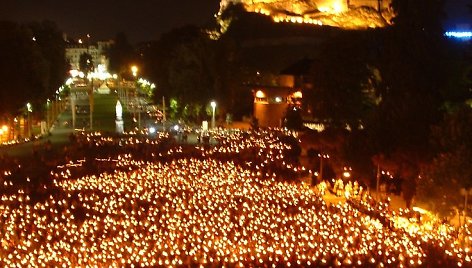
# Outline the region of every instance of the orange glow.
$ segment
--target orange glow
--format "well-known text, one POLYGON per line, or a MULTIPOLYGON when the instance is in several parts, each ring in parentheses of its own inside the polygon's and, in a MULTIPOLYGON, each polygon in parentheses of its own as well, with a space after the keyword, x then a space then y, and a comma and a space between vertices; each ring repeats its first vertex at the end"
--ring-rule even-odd
POLYGON ((300 91, 296 91, 298 92, 293 93, 293 97, 296 98, 302 98, 303 96, 302 92, 300 91))
POLYGON ((259 89, 256 93, 256 97, 259 98, 265 98, 266 96, 264 92, 260 90, 259 89))
MULTIPOLYGON (((328 266, 347 267, 354 266, 403 267, 431 266, 436 267, 471 266, 470 248, 457 243, 457 233, 454 228, 439 221, 428 223, 408 218, 409 210, 395 210, 386 202, 376 202, 365 189, 355 181, 332 180, 334 188, 325 180, 315 187, 293 180, 306 171, 304 167, 290 162, 284 155, 293 148, 282 139, 295 133, 275 129, 271 130, 246 131, 217 129, 210 131, 217 143, 210 147, 194 147, 190 157, 181 146, 157 150, 152 149, 170 141, 169 133, 159 132, 154 139, 149 139, 145 130, 125 133, 120 137, 106 135, 99 132, 78 134, 77 142, 98 150, 119 144, 125 151, 138 145, 153 152, 152 157, 141 159, 131 154, 111 154, 101 158, 78 159, 56 167, 48 176, 53 185, 43 185, 49 194, 38 200, 28 191, 11 187, 14 183, 8 179, 12 173, 8 170, 0 172, 3 189, 10 189, 0 194, 1 232, 0 262, 6 267, 90 267, 214 267, 218 266, 241 267, 253 266, 262 267, 313 267, 328 266), (227 159, 251 152, 258 162, 234 162, 227 159), (114 172, 80 173, 89 164, 106 167, 114 172), (271 165, 285 171, 282 175, 270 170, 271 165), (334 192, 339 202, 331 202, 334 192), (433 260, 441 260, 441 266, 433 260)), ((319 154, 324 158, 329 158, 328 154, 319 154)))
POLYGON ((219 15, 233 2, 241 3, 248 12, 253 12, 272 17, 274 22, 287 22, 299 24, 326 25, 347 29, 381 28, 390 25, 389 22, 395 15, 392 9, 388 7, 391 0, 384 0, 379 13, 377 1, 351 1, 348 7, 346 0, 319 0, 297 1, 261 0, 257 1, 245 0, 221 0, 219 15), (319 12, 313 12, 315 7, 319 12), (369 10, 364 8, 369 6, 369 10))

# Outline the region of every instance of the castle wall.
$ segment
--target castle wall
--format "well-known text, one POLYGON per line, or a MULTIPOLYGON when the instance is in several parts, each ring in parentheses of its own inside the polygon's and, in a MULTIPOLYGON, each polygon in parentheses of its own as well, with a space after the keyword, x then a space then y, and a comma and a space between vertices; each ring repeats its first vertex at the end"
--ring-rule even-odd
MULTIPOLYGON (((227 6, 230 2, 235 3, 243 3, 246 7, 250 7, 254 5, 264 5, 271 6, 269 5, 285 6, 289 9, 294 6, 315 6, 323 8, 332 8, 337 6, 342 8, 344 10, 348 5, 351 7, 362 7, 362 6, 375 8, 376 10, 378 7, 378 0, 311 0, 311 4, 306 4, 306 1, 294 0, 236 0, 222 0, 219 6, 223 7, 227 6)), ((392 0, 381 0, 381 9, 388 9, 390 5, 392 0)))
MULTIPOLYGON (((371 7, 377 9, 378 7, 378 0, 348 0, 349 2, 350 7, 371 7)), ((381 8, 382 10, 390 8, 391 0, 383 0, 380 2, 381 8)))

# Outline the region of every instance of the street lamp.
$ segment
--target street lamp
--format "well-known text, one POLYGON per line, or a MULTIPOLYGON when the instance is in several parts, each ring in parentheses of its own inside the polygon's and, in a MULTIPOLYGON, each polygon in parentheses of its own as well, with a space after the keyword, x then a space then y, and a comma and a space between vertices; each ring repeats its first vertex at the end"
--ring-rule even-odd
POLYGON ((27 113, 27 133, 29 138, 31 135, 31 117, 30 115, 32 111, 32 107, 31 103, 28 102, 26 105, 27 113))
POLYGON ((50 116, 49 111, 51 102, 49 98, 48 98, 46 102, 46 124, 48 132, 49 132, 50 126, 50 116))
POLYGON ((215 128, 215 114, 216 104, 217 106, 216 101, 211 101, 210 106, 211 104, 212 110, 212 116, 211 127, 212 129, 215 128))
POLYGON ((351 177, 351 173, 352 169, 351 167, 344 167, 343 170, 343 177, 347 179, 349 179, 351 177))
POLYGON ((134 66, 131 66, 132 75, 135 77, 137 77, 137 74, 138 70, 137 66, 133 65, 134 66))

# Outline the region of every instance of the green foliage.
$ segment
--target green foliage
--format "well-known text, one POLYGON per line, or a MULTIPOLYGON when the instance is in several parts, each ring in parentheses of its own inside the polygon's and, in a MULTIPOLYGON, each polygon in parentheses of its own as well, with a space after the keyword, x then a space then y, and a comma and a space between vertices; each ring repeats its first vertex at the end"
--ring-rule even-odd
POLYGON ((178 99, 172 98, 170 100, 169 106, 170 114, 170 118, 174 120, 178 119, 177 115, 178 115, 179 110, 180 106, 177 100, 178 99))
POLYGON ((137 83, 137 87, 138 85, 140 91, 145 94, 148 98, 152 98, 154 95, 155 90, 156 88, 154 84, 152 83, 142 83, 138 81, 137 83))

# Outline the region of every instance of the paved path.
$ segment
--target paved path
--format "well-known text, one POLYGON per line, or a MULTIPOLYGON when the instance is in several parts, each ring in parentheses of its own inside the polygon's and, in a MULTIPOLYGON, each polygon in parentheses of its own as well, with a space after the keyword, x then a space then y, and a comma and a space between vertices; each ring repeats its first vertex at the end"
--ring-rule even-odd
POLYGON ((67 110, 59 115, 58 119, 54 125, 51 129, 51 135, 42 137, 36 140, 19 144, 6 146, 0 146, 0 155, 5 155, 13 157, 20 158, 31 157, 34 149, 43 146, 49 140, 54 148, 59 148, 65 145, 69 142, 69 136, 73 131, 69 123, 71 117, 70 110, 68 112, 67 110))

